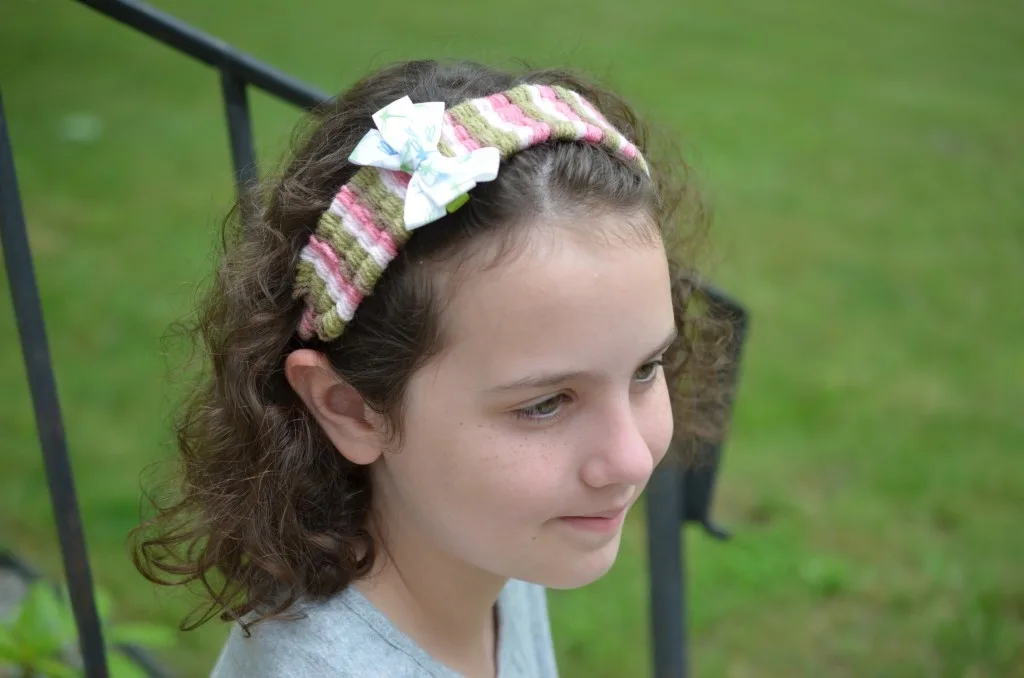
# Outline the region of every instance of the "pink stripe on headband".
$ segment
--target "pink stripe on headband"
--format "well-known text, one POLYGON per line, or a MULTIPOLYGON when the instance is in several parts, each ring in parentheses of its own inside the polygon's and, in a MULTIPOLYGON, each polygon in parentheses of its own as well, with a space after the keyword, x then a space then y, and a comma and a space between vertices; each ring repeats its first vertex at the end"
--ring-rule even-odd
POLYGON ((575 101, 595 123, 601 126, 611 128, 612 126, 602 114, 598 111, 587 101, 575 93, 570 91, 569 93, 575 101))
POLYGON ((533 133, 529 144, 538 144, 547 140, 551 133, 551 127, 546 123, 527 116, 523 110, 504 95, 499 93, 487 97, 495 111, 503 120, 511 124, 532 129, 533 133))
POLYGON ((404 202, 411 178, 410 174, 398 171, 377 168, 381 182, 388 191, 395 197, 404 202))
POLYGON ((515 148, 520 149, 528 146, 533 135, 532 129, 528 127, 510 123, 503 119, 492 104, 491 100, 486 97, 469 102, 486 123, 496 131, 515 137, 515 148))
POLYGON ((394 182, 404 188, 408 186, 411 180, 411 174, 396 170, 389 170, 381 168, 378 168, 379 173, 382 177, 394 182))
POLYGON ((455 135, 454 130, 447 119, 442 123, 441 132, 441 145, 446 146, 453 155, 458 156, 464 155, 470 152, 470 149, 465 146, 455 135))
POLYGON ((531 98, 532 102, 536 106, 546 115, 550 116, 563 123, 567 123, 573 127, 575 138, 582 139, 586 135, 588 128, 585 122, 580 119, 573 111, 558 106, 558 100, 546 98, 539 87, 531 87, 526 90, 531 98))
POLYGON ((299 329, 300 334, 307 336, 312 336, 315 332, 315 322, 317 315, 313 308, 310 306, 306 306, 300 318, 299 329))
MULTIPOLYGON (((338 289, 354 307, 363 299, 363 293, 353 286, 342 271, 340 261, 332 248, 325 242, 312 235, 308 244, 309 253, 321 264, 326 272, 330 274, 331 280, 336 284, 338 289)), ((335 302, 341 302, 342 298, 335 298, 335 302)))
MULTIPOLYGON (((362 232, 375 244, 382 248, 393 258, 397 255, 397 247, 390 234, 385 230, 380 229, 375 223, 372 212, 360 203, 352 189, 347 184, 338 193, 337 200, 345 206, 361 227, 362 232)), ((353 234, 358 236, 358 232, 353 234)))
POLYGON ((385 247, 376 242, 360 221, 339 198, 332 203, 330 211, 338 220, 340 231, 349 235, 356 241, 356 246, 352 251, 352 255, 358 258, 368 256, 380 266, 386 266, 394 257, 385 247))
POLYGON ((351 319, 358 305, 358 300, 354 302, 347 297, 343 290, 339 288, 322 258, 307 246, 300 258, 301 264, 312 268, 314 274, 324 286, 327 300, 331 306, 331 310, 344 320, 351 319))
POLYGON ((585 132, 581 139, 591 143, 598 143, 604 138, 604 131, 598 127, 579 116, 571 107, 560 98, 553 88, 546 86, 538 86, 538 90, 543 98, 551 102, 557 109, 560 113, 570 120, 581 122, 585 127, 585 132))
POLYGON ((449 112, 446 112, 444 117, 445 119, 445 126, 450 128, 454 137, 471 152, 482 147, 472 136, 455 118, 451 116, 449 112))
MULTIPOLYGON (((608 129, 612 130, 616 129, 608 121, 603 114, 599 111, 588 101, 575 92, 571 91, 569 93, 582 109, 608 129)), ((616 130, 614 135, 618 140, 618 149, 626 158, 634 159, 639 156, 639 149, 622 134, 616 130)))

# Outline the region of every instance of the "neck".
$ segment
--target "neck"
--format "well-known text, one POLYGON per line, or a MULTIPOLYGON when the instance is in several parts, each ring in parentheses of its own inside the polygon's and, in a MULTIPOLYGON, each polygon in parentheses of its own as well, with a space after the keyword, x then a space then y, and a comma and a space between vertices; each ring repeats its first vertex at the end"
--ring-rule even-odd
POLYGON ((381 545, 371 576, 355 583, 357 589, 400 630, 411 638, 436 660, 466 676, 490 677, 496 674, 497 626, 494 606, 508 579, 485 572, 441 551, 422 537, 422 532, 407 520, 388 520, 381 516, 385 529, 374 529, 375 541, 381 545), (406 531, 395 527, 405 525, 406 531))

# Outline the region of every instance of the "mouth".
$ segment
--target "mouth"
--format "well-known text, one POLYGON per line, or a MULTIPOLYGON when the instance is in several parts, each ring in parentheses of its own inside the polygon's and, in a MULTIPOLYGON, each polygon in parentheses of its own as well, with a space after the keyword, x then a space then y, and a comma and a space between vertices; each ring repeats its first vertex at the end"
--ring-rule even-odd
POLYGON ((625 506, 606 511, 579 516, 560 516, 559 521, 573 528, 589 532, 604 533, 615 532, 622 524, 629 506, 625 506))

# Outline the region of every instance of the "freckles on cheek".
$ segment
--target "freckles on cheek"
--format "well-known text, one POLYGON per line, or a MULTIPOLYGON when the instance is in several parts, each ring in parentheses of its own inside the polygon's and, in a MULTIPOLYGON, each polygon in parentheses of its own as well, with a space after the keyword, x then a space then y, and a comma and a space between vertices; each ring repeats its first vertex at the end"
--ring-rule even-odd
POLYGON ((511 462, 507 470, 507 475, 516 485, 516 490, 526 510, 544 509, 564 501, 565 495, 571 494, 574 488, 574 483, 578 478, 578 451, 574 451, 571 444, 538 438, 537 440, 521 444, 516 454, 511 455, 511 462))
POLYGON ((562 473, 558 466, 559 453, 556 447, 542 442, 541 437, 533 440, 526 434, 512 434, 501 432, 493 432, 487 439, 487 451, 481 455, 485 466, 479 474, 484 480, 481 484, 485 500, 492 505, 501 504, 509 514, 530 515, 550 504, 561 483, 562 473))
POLYGON ((447 453, 451 458, 450 462, 451 470, 471 482, 483 492, 500 480, 507 471, 515 466, 513 456, 508 453, 508 445, 502 439, 500 434, 485 424, 475 423, 460 423, 456 434, 450 439, 447 453))

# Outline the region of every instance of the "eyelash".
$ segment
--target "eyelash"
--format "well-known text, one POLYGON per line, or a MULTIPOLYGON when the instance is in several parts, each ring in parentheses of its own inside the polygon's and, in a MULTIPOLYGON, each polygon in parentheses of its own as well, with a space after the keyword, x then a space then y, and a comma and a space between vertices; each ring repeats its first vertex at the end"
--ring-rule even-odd
POLYGON ((646 385, 652 383, 657 378, 658 370, 663 364, 663 359, 660 358, 643 365, 638 372, 649 368, 650 372, 650 376, 645 379, 641 379, 637 380, 638 383, 646 385))
MULTIPOLYGON (((537 414, 537 410, 553 404, 561 405, 565 401, 569 399, 568 395, 562 393, 548 398, 527 407, 518 409, 514 412, 517 419, 538 423, 548 423, 556 421, 563 415, 564 408, 560 407, 549 414, 537 414)), ((643 379, 635 379, 636 372, 634 374, 634 380, 643 387, 647 387, 653 384, 658 374, 658 368, 663 365, 663 360, 660 358, 643 365, 637 372, 650 370, 650 376, 643 379)))

